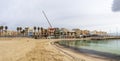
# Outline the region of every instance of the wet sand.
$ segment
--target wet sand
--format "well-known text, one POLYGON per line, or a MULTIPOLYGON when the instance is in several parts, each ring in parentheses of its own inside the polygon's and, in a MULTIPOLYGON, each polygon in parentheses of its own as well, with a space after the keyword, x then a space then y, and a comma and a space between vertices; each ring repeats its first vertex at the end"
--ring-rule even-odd
MULTIPOLYGON (((84 55, 88 57, 92 57, 93 58, 102 60, 107 61, 120 61, 120 55, 110 53, 97 51, 88 49, 81 48, 77 48, 64 45, 59 45, 59 43, 55 43, 59 46, 57 47, 62 47, 60 48, 65 49, 76 53, 77 54, 78 53, 80 55, 84 55)), ((68 41, 75 41, 73 40, 65 40, 68 41)))

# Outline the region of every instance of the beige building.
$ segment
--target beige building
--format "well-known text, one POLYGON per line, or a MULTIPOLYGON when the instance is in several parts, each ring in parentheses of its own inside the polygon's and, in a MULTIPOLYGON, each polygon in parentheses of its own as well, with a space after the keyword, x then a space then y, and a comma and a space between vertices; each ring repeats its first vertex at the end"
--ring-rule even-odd
POLYGON ((88 30, 82 30, 82 35, 86 35, 84 36, 90 35, 90 31, 88 30))
POLYGON ((1 36, 16 36, 17 34, 17 32, 15 31, 3 31, 2 33, 1 31, 1 36))
POLYGON ((76 33, 76 37, 80 37, 81 33, 82 35, 82 30, 78 29, 71 29, 76 33))
POLYGON ((94 30, 95 31, 91 31, 91 34, 94 35, 107 35, 107 32, 94 30))
POLYGON ((61 28, 61 31, 65 32, 67 34, 68 31, 69 33, 69 30, 65 28, 61 28))
POLYGON ((76 32, 74 31, 70 31, 68 32, 67 33, 67 38, 75 38, 76 36, 76 32))

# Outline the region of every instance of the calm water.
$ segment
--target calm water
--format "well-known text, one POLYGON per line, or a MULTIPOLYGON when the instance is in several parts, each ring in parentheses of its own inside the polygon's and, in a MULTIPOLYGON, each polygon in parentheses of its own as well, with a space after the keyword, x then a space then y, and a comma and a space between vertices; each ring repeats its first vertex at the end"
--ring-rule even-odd
POLYGON ((60 44, 72 47, 79 48, 80 49, 81 48, 86 49, 93 50, 97 51, 110 53, 120 55, 120 40, 100 40, 94 41, 96 40, 92 41, 94 40, 86 41, 77 40, 75 41, 60 41, 59 44, 60 44))

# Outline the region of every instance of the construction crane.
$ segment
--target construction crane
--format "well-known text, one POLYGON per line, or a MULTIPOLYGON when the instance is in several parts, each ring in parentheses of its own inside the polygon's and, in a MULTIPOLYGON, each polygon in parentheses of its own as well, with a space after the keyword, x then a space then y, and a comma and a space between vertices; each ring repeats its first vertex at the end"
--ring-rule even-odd
POLYGON ((49 36, 53 36, 55 31, 55 29, 54 27, 53 29, 51 24, 44 11, 41 12, 45 15, 44 16, 46 19, 50 27, 49 29, 48 27, 49 36))
POLYGON ((44 15, 50 27, 51 29, 52 27, 52 26, 46 15, 44 11, 41 12, 44 14, 44 15))

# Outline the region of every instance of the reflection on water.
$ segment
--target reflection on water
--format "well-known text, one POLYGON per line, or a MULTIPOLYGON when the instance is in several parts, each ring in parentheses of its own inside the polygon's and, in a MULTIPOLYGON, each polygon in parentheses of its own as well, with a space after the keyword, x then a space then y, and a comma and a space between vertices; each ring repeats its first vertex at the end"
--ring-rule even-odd
POLYGON ((59 44, 60 44, 72 47, 79 48, 80 49, 81 48, 93 50, 98 51, 110 53, 120 55, 120 40, 88 40, 90 41, 82 40, 78 40, 74 41, 60 41, 59 44))

